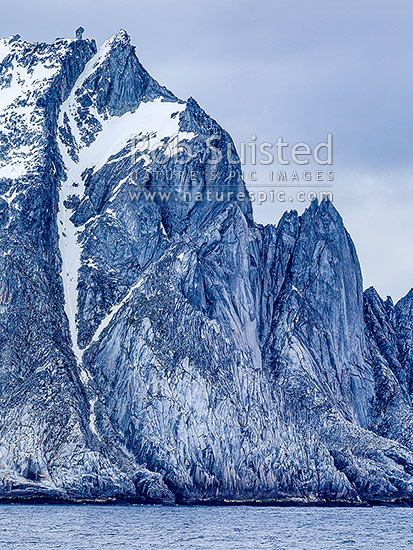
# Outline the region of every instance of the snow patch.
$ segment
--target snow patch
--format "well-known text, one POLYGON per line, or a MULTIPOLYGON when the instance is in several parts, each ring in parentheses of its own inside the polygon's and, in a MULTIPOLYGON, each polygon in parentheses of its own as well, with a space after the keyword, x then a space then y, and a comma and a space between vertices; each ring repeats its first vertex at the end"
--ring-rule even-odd
POLYGON ((97 397, 96 397, 90 400, 90 413, 89 426, 91 431, 97 436, 100 441, 102 439, 101 438, 97 431, 96 426, 96 424, 95 405, 97 401, 97 397))
POLYGON ((139 288, 143 284, 143 279, 139 279, 130 289, 128 293, 121 301, 121 302, 112 308, 110 313, 103 319, 95 333, 89 345, 93 343, 98 341, 100 336, 103 331, 109 324, 115 315, 119 310, 131 297, 134 291, 139 288))

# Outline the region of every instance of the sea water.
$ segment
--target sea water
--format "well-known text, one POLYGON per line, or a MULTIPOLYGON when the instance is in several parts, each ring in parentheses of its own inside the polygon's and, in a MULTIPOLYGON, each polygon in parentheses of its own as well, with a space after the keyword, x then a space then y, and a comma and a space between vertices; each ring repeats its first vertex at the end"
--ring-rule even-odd
POLYGON ((0 504, 0 549, 27 550, 119 550, 151 550, 158 549, 213 550, 230 549, 255 550, 260 549, 283 550, 319 550, 348 549, 367 550, 390 549, 413 549, 413 509, 381 507, 365 508, 250 507, 174 506, 168 507, 154 506, 38 505, 0 504))

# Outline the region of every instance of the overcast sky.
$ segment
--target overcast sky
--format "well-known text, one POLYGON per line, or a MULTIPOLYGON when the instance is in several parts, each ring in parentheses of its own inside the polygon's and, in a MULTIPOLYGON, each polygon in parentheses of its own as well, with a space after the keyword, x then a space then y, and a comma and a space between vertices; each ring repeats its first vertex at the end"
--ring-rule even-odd
MULTIPOLYGON (((289 143, 304 142, 314 145, 332 133, 334 137, 334 202, 355 242, 362 266, 365 288, 373 284, 384 298, 389 293, 396 301, 413 286, 413 157, 412 153, 413 23, 413 3, 409 0, 340 0, 254 0, 176 0, 103 0, 92 2, 76 0, 3 0, 1 4, 0 34, 6 36, 18 33, 27 41, 52 41, 57 37, 70 37, 81 24, 86 30, 85 35, 101 43, 121 28, 128 30, 142 63, 154 77, 184 99, 191 96, 231 134, 237 146, 255 133, 259 141, 275 142, 280 135, 289 143)), ((267 203, 255 208, 257 222, 276 223, 286 205, 267 203)), ((260 169, 261 183, 269 176, 260 169)))

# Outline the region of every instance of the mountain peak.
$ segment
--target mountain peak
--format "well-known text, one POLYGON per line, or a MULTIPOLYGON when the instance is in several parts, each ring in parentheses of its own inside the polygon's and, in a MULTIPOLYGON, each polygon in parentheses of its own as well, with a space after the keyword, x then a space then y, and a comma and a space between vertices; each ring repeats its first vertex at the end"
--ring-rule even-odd
POLYGON ((130 45, 131 41, 129 34, 124 29, 120 29, 119 31, 106 41, 106 44, 111 45, 117 44, 130 45))
POLYGON ((406 305, 411 302, 413 302, 413 288, 411 288, 407 293, 406 295, 401 298, 400 299, 397 303, 397 306, 406 305))

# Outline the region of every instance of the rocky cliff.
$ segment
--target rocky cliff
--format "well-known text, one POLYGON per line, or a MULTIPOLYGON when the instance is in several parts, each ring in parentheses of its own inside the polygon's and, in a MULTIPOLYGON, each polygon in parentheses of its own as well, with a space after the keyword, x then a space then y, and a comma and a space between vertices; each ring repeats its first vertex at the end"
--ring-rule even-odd
POLYGON ((184 102, 156 82, 141 65, 126 33, 122 30, 97 50, 94 41, 57 39, 53 44, 28 44, 15 35, 0 42, 0 499, 39 499, 81 501, 196 502, 251 501, 309 503, 413 502, 413 322, 413 290, 395 305, 389 297, 384 303, 372 287, 364 293, 355 246, 331 202, 314 203, 300 216, 294 211, 286 213, 276 226, 255 224, 235 148, 229 135, 191 98, 184 102))

